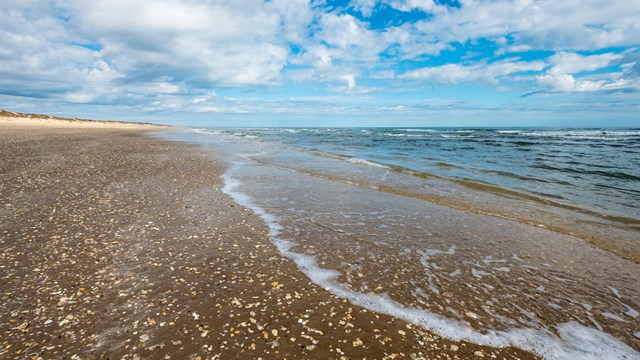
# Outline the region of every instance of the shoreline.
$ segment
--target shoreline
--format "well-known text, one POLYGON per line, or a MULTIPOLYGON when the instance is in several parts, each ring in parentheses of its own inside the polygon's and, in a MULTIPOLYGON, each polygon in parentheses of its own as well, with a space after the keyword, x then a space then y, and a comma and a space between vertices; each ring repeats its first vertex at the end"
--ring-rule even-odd
POLYGON ((3 186, 0 190, 2 218, 2 277, 0 327, 5 339, 0 348, 0 355, 48 358, 77 355, 83 358, 134 356, 146 357, 203 358, 240 356, 290 358, 318 358, 406 356, 417 358, 446 354, 464 359, 479 354, 501 358, 535 358, 516 348, 495 349, 466 342, 449 341, 396 318, 368 311, 336 297, 310 282, 291 261, 282 256, 268 238, 268 230, 262 220, 221 192, 224 165, 198 146, 145 136, 149 128, 26 126, 0 124, 3 186))
POLYGON ((360 186, 373 188, 400 196, 418 199, 460 210, 519 222, 523 224, 545 228, 560 234, 576 237, 603 250, 640 265, 640 250, 637 245, 637 240, 640 233, 640 218, 630 217, 618 212, 600 210, 586 203, 578 203, 562 199, 557 199, 519 189, 471 179, 450 177, 395 165, 373 162, 338 153, 326 152, 291 145, 297 151, 321 158, 336 159, 350 163, 384 169, 415 180, 405 180, 410 186, 387 183, 370 177, 362 181, 351 178, 347 179, 338 174, 324 174, 313 169, 293 166, 297 171, 302 171, 314 176, 324 177, 338 181, 355 182, 360 186), (423 185, 438 189, 437 191, 418 189, 423 185))
MULTIPOLYGON (((478 180, 452 178, 393 165, 374 163, 374 166, 383 166, 389 170, 430 181, 432 186, 443 183, 452 188, 461 188, 466 190, 458 191, 456 197, 438 195, 381 185, 375 185, 376 190, 383 191, 410 198, 415 198, 456 209, 515 221, 532 226, 543 227, 555 232, 576 237, 609 252, 640 265, 640 249, 636 248, 636 241, 640 233, 640 219, 598 212, 583 206, 565 203, 516 189, 483 182, 478 180), (506 210, 500 207, 508 202, 521 203, 530 204, 526 212, 514 211, 515 205, 506 210), (491 206, 476 199, 474 193, 485 194, 492 200, 491 206), (532 211, 536 212, 536 216, 532 216, 532 211)), ((323 157, 349 160, 353 157, 300 148, 300 151, 323 157)), ((365 187, 374 185, 362 183, 365 187)))
MULTIPOLYGON (((631 330, 638 322, 637 281, 640 277, 637 266, 611 253, 598 249, 581 239, 540 227, 490 215, 438 205, 433 202, 383 191, 361 172, 367 168, 349 168, 335 159, 315 159, 307 153, 258 142, 244 142, 233 137, 186 134, 167 138, 201 144, 214 153, 219 152, 234 165, 233 175, 228 176, 240 203, 251 208, 271 225, 271 240, 316 283, 355 303, 365 304, 370 310, 394 313, 401 307, 413 315, 407 316, 428 329, 445 316, 455 333, 470 324, 474 327, 469 336, 481 342, 488 341, 479 333, 497 331, 508 339, 510 330, 524 328, 522 343, 538 342, 527 337, 546 336, 543 330, 563 334, 562 338, 548 339, 550 348, 567 345, 587 351, 582 355, 598 358, 589 341, 608 338, 594 327, 637 347, 638 335, 631 330), (593 339, 578 345, 564 337, 583 337, 593 330, 593 339), (427 233, 419 219, 430 219, 424 223, 427 233), (329 168, 338 171, 327 176, 329 168)), ((618 342, 623 352, 629 351, 632 359, 637 353, 618 342)))

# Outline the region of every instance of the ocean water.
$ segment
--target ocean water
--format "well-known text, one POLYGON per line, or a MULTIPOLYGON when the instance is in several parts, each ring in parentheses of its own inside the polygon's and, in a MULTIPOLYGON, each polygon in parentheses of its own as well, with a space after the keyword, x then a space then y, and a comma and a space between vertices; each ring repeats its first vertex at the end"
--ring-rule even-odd
POLYGON ((369 128, 363 129, 341 128, 244 128, 240 129, 217 129, 223 133, 236 136, 280 143, 325 153, 345 156, 451 178, 479 181, 566 202, 610 215, 640 219, 640 129, 521 129, 369 128))
POLYGON ((640 359, 640 266, 568 233, 552 232, 544 224, 568 225, 570 230, 584 228, 605 240, 620 238, 638 249, 638 171, 640 130, 573 130, 505 129, 199 129, 166 132, 163 137, 200 144, 228 165, 222 191, 265 220, 273 244, 315 284, 360 307, 406 320, 443 337, 499 347, 514 346, 550 359, 640 359), (467 209, 461 203, 479 205, 467 209))

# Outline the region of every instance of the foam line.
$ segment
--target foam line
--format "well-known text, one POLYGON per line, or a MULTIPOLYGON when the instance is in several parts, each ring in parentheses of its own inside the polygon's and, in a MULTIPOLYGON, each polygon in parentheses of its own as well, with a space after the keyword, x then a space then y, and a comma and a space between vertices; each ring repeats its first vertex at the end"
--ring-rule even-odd
POLYGON ((385 169, 390 169, 390 167, 383 164, 378 163, 358 158, 349 158, 348 161, 354 164, 367 166, 380 168, 385 169))
POLYGON ((259 206, 248 196, 237 189, 243 184, 232 176, 243 163, 234 163, 223 175, 224 185, 222 191, 233 198, 236 203, 250 209, 264 220, 268 226, 270 239, 282 254, 292 260, 298 267, 312 282, 339 297, 346 299, 355 305, 412 323, 448 339, 456 341, 466 341, 481 345, 496 347, 515 347, 541 356, 546 359, 585 359, 615 359, 640 360, 640 354, 621 341, 608 334, 573 321, 556 325, 557 335, 545 328, 514 328, 507 331, 491 331, 482 334, 465 322, 452 319, 421 309, 406 306, 386 296, 362 293, 349 289, 336 280, 340 274, 334 270, 321 268, 313 257, 291 251, 294 243, 280 237, 282 226, 278 224, 276 217, 259 206))

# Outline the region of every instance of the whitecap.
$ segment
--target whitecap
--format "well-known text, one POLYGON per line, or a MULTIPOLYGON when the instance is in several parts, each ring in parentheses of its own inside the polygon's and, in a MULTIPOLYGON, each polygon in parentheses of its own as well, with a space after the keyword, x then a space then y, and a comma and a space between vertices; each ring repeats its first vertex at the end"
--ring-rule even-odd
POLYGON ((349 158, 348 160, 349 162, 354 164, 367 166, 381 168, 386 169, 390 169, 390 167, 383 164, 378 163, 358 158, 349 158))

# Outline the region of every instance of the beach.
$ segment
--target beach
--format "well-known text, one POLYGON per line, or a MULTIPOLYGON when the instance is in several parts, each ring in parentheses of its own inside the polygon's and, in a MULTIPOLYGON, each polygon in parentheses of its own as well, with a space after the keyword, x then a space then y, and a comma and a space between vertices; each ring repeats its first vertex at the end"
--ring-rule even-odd
POLYGON ((342 358, 426 357, 449 353, 451 358, 468 358, 474 353, 503 358, 533 358, 530 354, 514 348, 497 349, 443 339, 409 323, 363 309, 314 285, 290 260, 280 255, 267 236, 268 229, 260 218, 220 191, 224 165, 197 146, 157 139, 147 134, 155 129, 142 126, 99 126, 71 124, 26 124, 16 121, 1 123, 2 185, 0 189, 2 268, 0 327, 2 334, 0 353, 1 358, 80 358, 84 359, 143 358, 342 358))
POLYGON ((261 148, 223 138, 224 142, 209 142, 190 133, 147 125, 0 118, 0 262, 2 275, 0 285, 0 358, 142 359, 313 358, 321 359, 482 358, 516 359, 551 358, 603 358, 639 358, 638 316, 640 271, 636 263, 589 244, 582 239, 534 225, 387 192, 349 180, 332 178, 317 169, 341 164, 304 161, 307 154, 278 153, 271 157, 261 148), (314 163, 315 174, 304 167, 314 163))
POLYGON ((0 33, 0 360, 91 359, 109 360, 330 359, 451 359, 640 360, 640 1, 599 1, 309 0, 285 1, 162 0, 108 1, 23 0, 2 2, 0 33))

